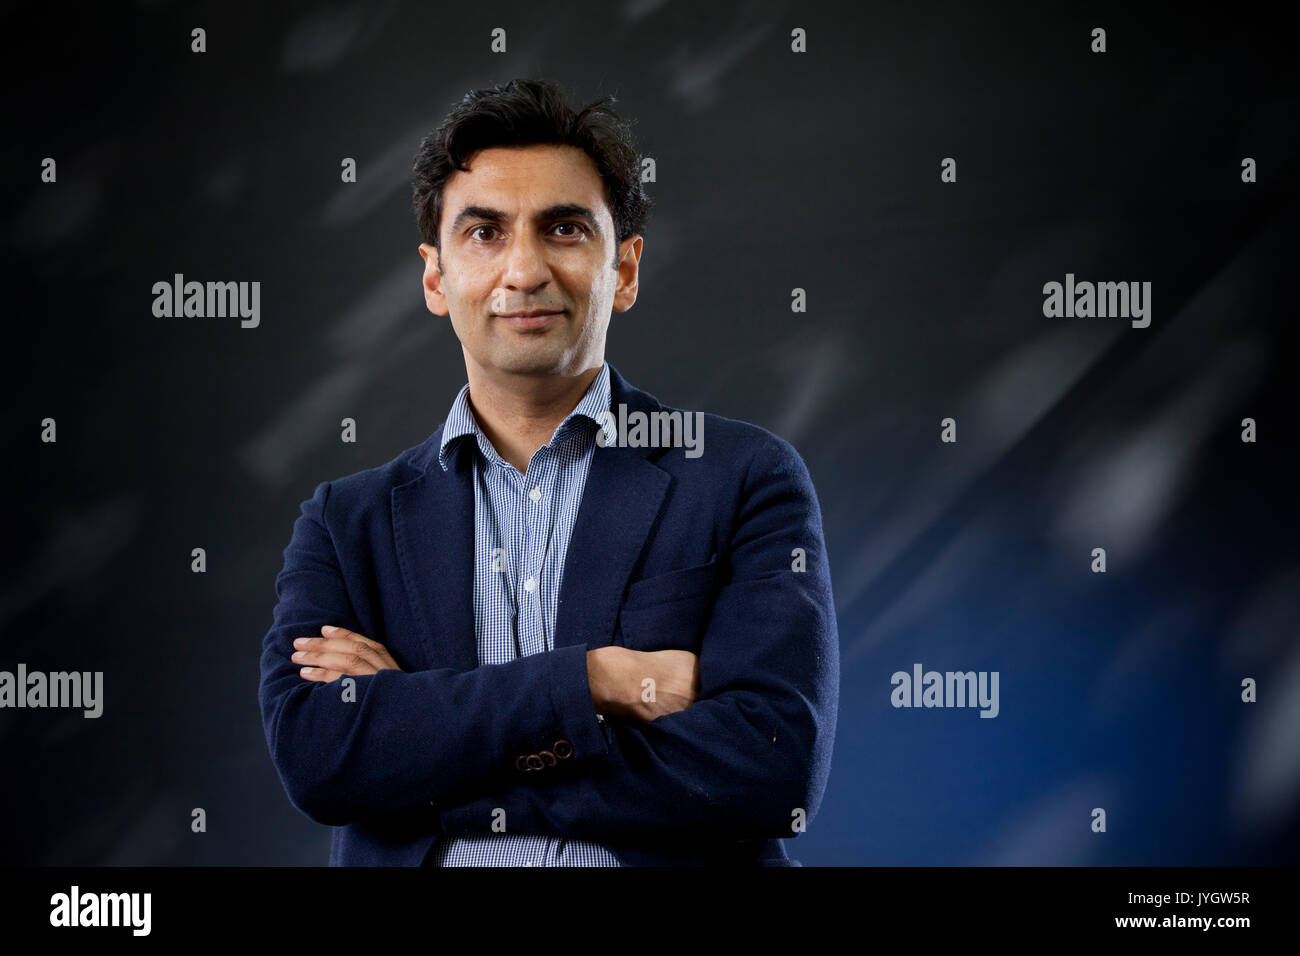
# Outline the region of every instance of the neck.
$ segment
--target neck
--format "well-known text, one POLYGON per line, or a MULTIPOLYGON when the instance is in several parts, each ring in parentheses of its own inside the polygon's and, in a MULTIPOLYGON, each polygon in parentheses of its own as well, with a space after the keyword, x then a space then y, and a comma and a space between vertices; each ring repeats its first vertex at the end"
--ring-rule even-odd
POLYGON ((524 474, 535 452, 549 441, 560 424, 574 409, 601 370, 603 359, 591 367, 568 373, 544 376, 493 373, 466 362, 469 384, 469 403, 476 422, 501 457, 524 474))

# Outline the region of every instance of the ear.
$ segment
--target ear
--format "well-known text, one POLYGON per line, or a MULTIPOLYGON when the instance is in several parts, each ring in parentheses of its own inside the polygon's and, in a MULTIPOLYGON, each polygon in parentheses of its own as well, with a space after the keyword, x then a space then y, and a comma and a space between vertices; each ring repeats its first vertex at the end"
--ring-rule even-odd
POLYGON ((450 313, 442 287, 442 278, 439 262, 438 250, 429 243, 420 243, 418 250, 425 264, 422 281, 426 303, 430 312, 436 315, 445 316, 450 313))
POLYGON ((622 241, 616 287, 613 303, 613 310, 621 312, 630 309, 636 300, 638 289, 639 261, 644 241, 640 235, 634 235, 622 241))

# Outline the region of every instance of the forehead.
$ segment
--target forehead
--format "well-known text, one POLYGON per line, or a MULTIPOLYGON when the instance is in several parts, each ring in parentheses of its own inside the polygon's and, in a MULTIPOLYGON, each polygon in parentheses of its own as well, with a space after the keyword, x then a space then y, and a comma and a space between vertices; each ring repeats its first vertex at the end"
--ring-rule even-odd
POLYGON ((595 163, 585 151, 577 147, 560 145, 531 145, 519 147, 492 147, 472 153, 464 162, 470 172, 453 170, 444 187, 444 208, 454 216, 459 209, 468 204, 487 204, 513 209, 535 208, 569 202, 579 202, 604 213, 603 184, 595 163))

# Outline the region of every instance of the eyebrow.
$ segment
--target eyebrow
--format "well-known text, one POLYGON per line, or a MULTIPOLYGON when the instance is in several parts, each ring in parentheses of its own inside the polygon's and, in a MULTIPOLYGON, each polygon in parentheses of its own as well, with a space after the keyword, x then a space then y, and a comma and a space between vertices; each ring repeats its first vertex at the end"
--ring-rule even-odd
MULTIPOLYGON (((593 212, 589 208, 577 203, 562 203, 549 206, 539 211, 535 217, 535 221, 542 222, 568 218, 576 218, 584 221, 596 232, 600 232, 599 224, 593 212)), ((480 205, 469 205, 459 212, 450 226, 452 233, 458 232, 463 224, 472 220, 481 220, 494 223, 503 223, 509 221, 509 215, 502 210, 480 205)))

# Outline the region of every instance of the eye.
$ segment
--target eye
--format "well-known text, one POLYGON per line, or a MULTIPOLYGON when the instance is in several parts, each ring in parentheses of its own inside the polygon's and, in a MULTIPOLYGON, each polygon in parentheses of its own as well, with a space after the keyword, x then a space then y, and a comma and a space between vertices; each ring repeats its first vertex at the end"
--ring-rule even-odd
POLYGON ((570 233, 565 237, 573 237, 585 233, 586 229, 580 223, 574 222, 562 222, 557 224, 555 228, 568 227, 576 229, 577 233, 570 233))
POLYGON ((489 225, 480 225, 472 230, 470 234, 473 238, 480 230, 486 229, 495 231, 496 227, 489 225))

